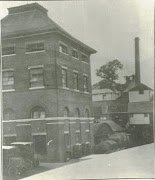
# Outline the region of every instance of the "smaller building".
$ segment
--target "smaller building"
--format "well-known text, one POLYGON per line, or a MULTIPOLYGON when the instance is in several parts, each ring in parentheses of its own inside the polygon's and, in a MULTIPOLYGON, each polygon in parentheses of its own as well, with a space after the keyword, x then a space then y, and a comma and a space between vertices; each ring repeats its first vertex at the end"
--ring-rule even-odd
POLYGON ((153 90, 147 86, 143 84, 140 84, 136 86, 129 91, 129 96, 128 111, 130 115, 129 122, 130 120, 130 124, 150 124, 150 116, 153 112, 153 90))
POLYGON ((129 90, 129 100, 128 107, 129 119, 129 123, 132 128, 135 141, 136 142, 139 144, 144 144, 152 141, 153 139, 153 90, 149 87, 141 83, 129 90))
POLYGON ((118 124, 124 127, 125 127, 126 124, 128 120, 127 107, 128 102, 128 98, 125 96, 120 94, 119 92, 110 90, 111 89, 99 89, 97 90, 93 90, 92 94, 93 105, 94 115, 95 119, 101 119, 99 118, 109 119, 114 121, 118 124))
POLYGON ((96 89, 92 91, 93 96, 92 94, 92 100, 95 101, 103 101, 114 100, 119 97, 120 93, 116 92, 118 91, 113 91, 110 89, 96 89))

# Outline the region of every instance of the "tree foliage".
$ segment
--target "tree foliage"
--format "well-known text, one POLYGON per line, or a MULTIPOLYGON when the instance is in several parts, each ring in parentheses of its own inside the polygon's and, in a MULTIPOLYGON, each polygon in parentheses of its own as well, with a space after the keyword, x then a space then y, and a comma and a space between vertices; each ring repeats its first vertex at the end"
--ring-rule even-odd
POLYGON ((102 66, 98 69, 96 71, 96 75, 101 77, 102 78, 101 85, 102 83, 101 87, 104 83, 104 86, 106 86, 106 88, 109 88, 113 90, 116 90, 116 84, 117 86, 116 79, 117 81, 119 77, 118 70, 121 70, 123 68, 123 64, 121 64, 117 59, 112 61, 111 61, 102 66))

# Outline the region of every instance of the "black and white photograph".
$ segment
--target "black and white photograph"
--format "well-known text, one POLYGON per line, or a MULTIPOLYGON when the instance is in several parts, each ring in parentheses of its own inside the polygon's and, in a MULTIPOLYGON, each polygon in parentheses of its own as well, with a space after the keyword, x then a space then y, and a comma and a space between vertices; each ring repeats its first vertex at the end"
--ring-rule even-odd
POLYGON ((155 150, 154 141, 155 137, 154 118, 154 57, 155 51, 154 44, 154 0, 56 0, 52 1, 0 1, 0 23, 1 91, 0 99, 1 119, 1 179, 6 180, 64 180, 87 179, 113 180, 126 179, 155 179, 155 169, 154 162, 155 150))

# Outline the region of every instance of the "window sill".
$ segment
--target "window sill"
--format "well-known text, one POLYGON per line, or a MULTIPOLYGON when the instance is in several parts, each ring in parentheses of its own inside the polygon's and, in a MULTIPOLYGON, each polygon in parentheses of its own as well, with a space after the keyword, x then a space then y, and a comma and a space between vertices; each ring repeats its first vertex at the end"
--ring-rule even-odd
POLYGON ((80 133, 80 130, 76 130, 76 133, 80 133))
POLYGON ((76 143, 75 145, 81 146, 81 143, 76 143))
POLYGON ((86 144, 90 144, 90 142, 86 142, 86 144))
POLYGON ((75 92, 80 92, 80 90, 74 89, 75 92))
POLYGON ((69 134, 69 131, 64 131, 64 134, 69 134))
POLYGON ((88 64, 90 63, 83 61, 82 60, 83 63, 88 64))
POLYGON ((85 132, 90 132, 89 129, 86 129, 85 132))
POLYGON ((88 92, 83 92, 86 94, 91 94, 88 92))
POLYGON ((60 53, 68 56, 69 54, 59 51, 60 53))
POLYGON ((78 60, 80 59, 72 56, 72 59, 78 60))
POLYGON ((25 52, 25 54, 29 54, 36 53, 45 52, 45 50, 41 50, 39 51, 27 52, 25 52))
POLYGON ((9 89, 5 90, 2 90, 2 92, 14 92, 16 90, 14 89, 9 89))
POLYGON ((42 89, 46 88, 43 86, 39 86, 41 87, 30 87, 29 90, 42 89))
POLYGON ((17 54, 11 54, 7 55, 2 55, 2 59, 4 57, 15 56, 17 54))
POLYGON ((40 68, 44 68, 44 65, 37 65, 35 66, 29 66, 28 69, 33 69, 40 68))
POLYGON ((62 89, 70 90, 69 89, 68 87, 62 87, 62 89))

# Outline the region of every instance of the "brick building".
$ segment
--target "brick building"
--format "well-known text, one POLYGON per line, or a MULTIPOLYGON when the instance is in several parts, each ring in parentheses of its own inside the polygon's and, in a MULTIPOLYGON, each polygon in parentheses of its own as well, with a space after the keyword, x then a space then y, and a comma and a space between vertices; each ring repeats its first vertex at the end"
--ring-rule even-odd
POLYGON ((68 147, 72 150, 73 146, 77 143, 82 144, 93 144, 92 121, 92 108, 91 85, 90 62, 90 55, 97 52, 73 37, 64 30, 52 20, 48 17, 47 10, 37 3, 33 3, 16 7, 8 8, 8 15, 2 19, 2 57, 3 109, 3 121, 4 143, 8 144, 13 141, 34 141, 36 149, 41 154, 45 154, 53 160, 65 160, 65 153, 68 147))

